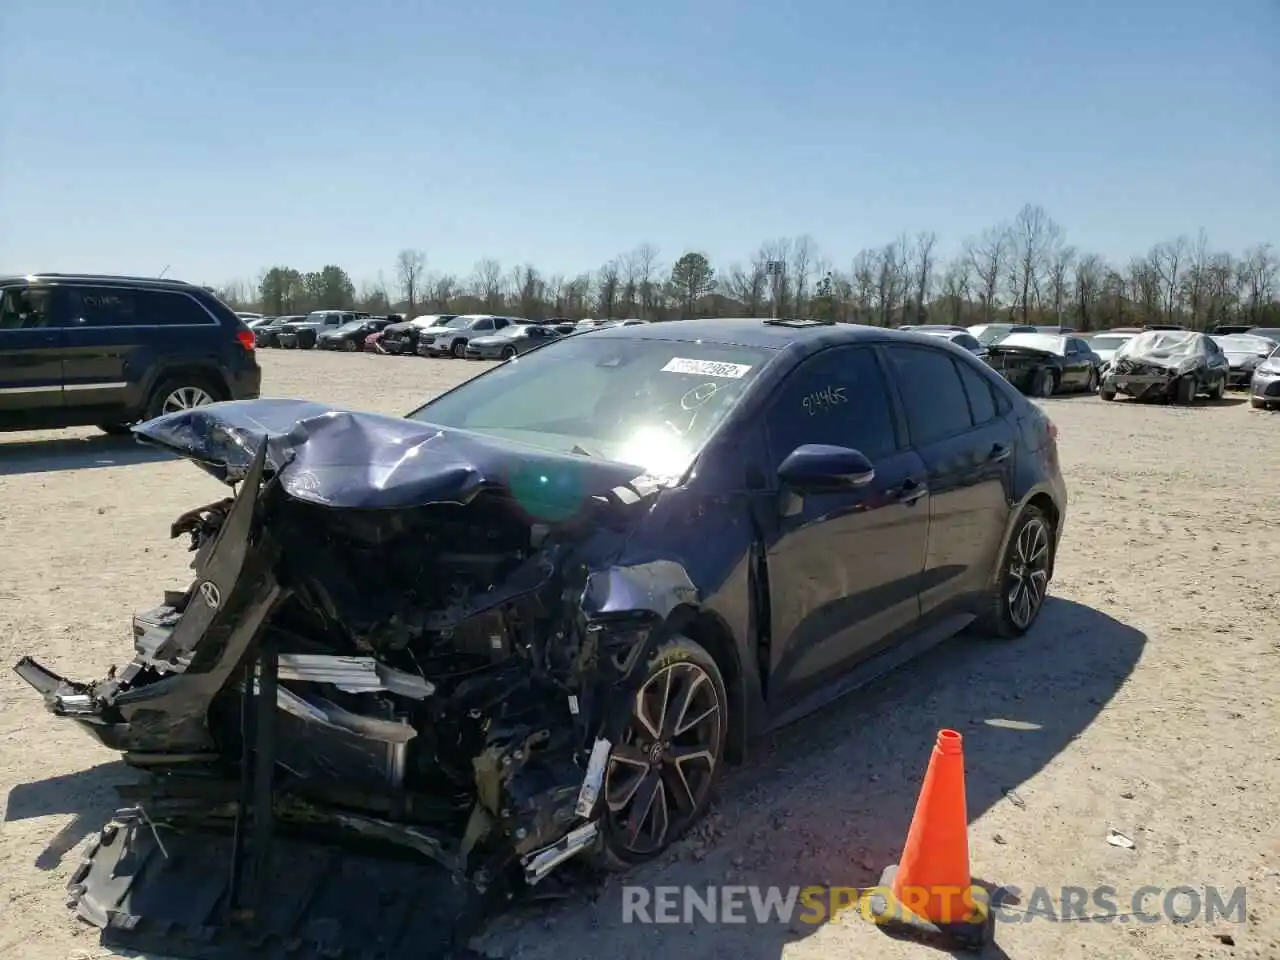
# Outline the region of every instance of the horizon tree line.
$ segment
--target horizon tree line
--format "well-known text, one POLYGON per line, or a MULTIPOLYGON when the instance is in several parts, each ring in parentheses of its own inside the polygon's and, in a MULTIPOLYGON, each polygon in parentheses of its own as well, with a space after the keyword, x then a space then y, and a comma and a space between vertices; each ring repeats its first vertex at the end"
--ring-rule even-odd
POLYGON ((1239 253, 1215 249, 1204 230, 1157 243, 1121 265, 1067 243, 1065 232, 1041 207, 1027 204, 1015 216, 963 241, 954 257, 944 260, 937 254, 938 234, 926 230, 859 251, 846 266, 824 256, 808 235, 765 241, 751 257, 717 268, 702 251, 684 251, 668 264, 655 246, 646 242, 590 271, 572 275, 546 273, 530 263, 507 268, 492 258, 479 259, 468 276, 429 270, 426 252, 407 247, 396 256, 390 284, 382 274, 357 286, 343 268, 332 263, 310 272, 279 264, 266 270, 253 282, 237 281, 213 289, 232 307, 275 315, 300 314, 315 309, 355 308, 375 313, 499 313, 530 318, 637 317, 644 319, 674 319, 698 316, 812 316, 885 326, 915 323, 970 325, 987 322, 1065 323, 1081 331, 1168 321, 1199 329, 1227 322, 1280 327, 1280 257, 1270 242, 1260 242, 1239 253))

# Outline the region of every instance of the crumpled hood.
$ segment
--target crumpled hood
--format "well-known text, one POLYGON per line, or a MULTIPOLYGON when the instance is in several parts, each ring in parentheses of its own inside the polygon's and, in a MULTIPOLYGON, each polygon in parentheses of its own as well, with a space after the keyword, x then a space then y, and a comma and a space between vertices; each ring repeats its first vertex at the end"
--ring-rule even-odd
POLYGON ((234 483, 243 478, 259 449, 266 444, 266 471, 277 474, 285 493, 297 499, 337 508, 366 509, 402 508, 442 502, 465 503, 485 489, 502 489, 535 518, 552 522, 575 516, 593 497, 633 502, 651 491, 639 485, 642 468, 614 462, 559 454, 402 418, 354 411, 297 399, 261 399, 212 404, 155 418, 132 429, 141 440, 187 456, 223 482, 234 483))

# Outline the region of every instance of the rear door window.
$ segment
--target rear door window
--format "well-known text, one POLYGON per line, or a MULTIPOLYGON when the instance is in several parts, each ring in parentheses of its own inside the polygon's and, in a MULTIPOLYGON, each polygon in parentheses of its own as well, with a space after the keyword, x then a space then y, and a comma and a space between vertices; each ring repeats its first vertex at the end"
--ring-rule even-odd
POLYGON ((77 327, 124 327, 139 326, 149 322, 142 318, 137 295, 138 291, 103 287, 62 287, 67 316, 70 324, 77 327))
POLYGON ((993 386, 988 379, 966 363, 956 363, 968 399, 973 425, 979 426, 996 419, 998 415, 998 404, 993 386))

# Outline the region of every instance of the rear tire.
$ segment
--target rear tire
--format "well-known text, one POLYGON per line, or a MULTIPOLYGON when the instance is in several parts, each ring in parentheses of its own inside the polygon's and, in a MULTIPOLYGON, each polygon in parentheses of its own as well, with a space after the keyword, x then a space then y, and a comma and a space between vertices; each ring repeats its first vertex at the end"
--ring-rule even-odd
POLYGON ((601 869, 623 871, 661 855, 707 812, 723 765, 728 727, 728 697, 722 674, 713 657, 703 647, 684 636, 675 636, 656 650, 645 668, 645 677, 634 699, 632 714, 609 758, 599 800, 601 833, 589 858, 601 869), (652 798, 647 810, 639 810, 647 795, 652 798))
POLYGON ((1099 376, 1097 370, 1091 368, 1085 388, 1087 393, 1092 393, 1098 390, 1100 385, 1099 376))
POLYGON ((223 397, 223 391, 198 375, 167 378, 161 382, 152 393, 147 403, 145 419, 153 419, 164 414, 197 407, 220 401, 223 397))
POLYGON ((1003 639, 1014 639, 1026 633, 1039 616, 1051 581, 1054 561, 1054 531, 1051 521, 1042 509, 1028 505, 1020 514, 1000 562, 995 581, 982 603, 976 625, 981 632, 1003 639))
POLYGON ((1036 374, 1032 384, 1032 396, 1045 399, 1052 397, 1056 390, 1057 379, 1053 372, 1046 368, 1042 368, 1036 374))

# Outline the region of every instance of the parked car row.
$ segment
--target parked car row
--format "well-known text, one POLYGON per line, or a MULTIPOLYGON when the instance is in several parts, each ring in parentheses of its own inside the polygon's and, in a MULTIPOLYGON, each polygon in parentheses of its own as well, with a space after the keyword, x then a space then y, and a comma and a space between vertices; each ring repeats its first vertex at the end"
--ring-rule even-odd
MULTIPOLYGON (((1280 332, 1255 327, 1245 332, 1205 334, 1167 323, 1079 334, 1068 326, 1007 323, 988 323, 968 327, 938 324, 904 325, 900 330, 945 340, 981 359, 1024 394, 1042 399, 1069 392, 1097 393, 1108 402, 1120 396, 1188 403, 1202 395, 1220 399, 1227 388, 1252 386, 1259 369, 1265 381, 1274 366, 1267 365, 1280 339, 1280 332)), ((638 318, 572 321, 564 318, 534 321, 524 317, 489 314, 425 314, 406 320, 398 316, 375 317, 350 311, 323 310, 301 317, 247 319, 262 346, 378 352, 383 354, 482 360, 508 360, 567 334, 603 327, 646 323, 638 318)), ((1272 393, 1255 394, 1255 407, 1280 403, 1280 376, 1272 393)))
POLYGON ((304 316, 264 317, 247 321, 254 330, 258 346, 291 349, 321 349, 376 352, 385 354, 478 359, 509 359, 557 337, 589 329, 646 323, 638 318, 571 321, 567 317, 534 321, 527 318, 489 314, 425 314, 406 320, 399 315, 377 316, 350 311, 320 310, 304 316))

